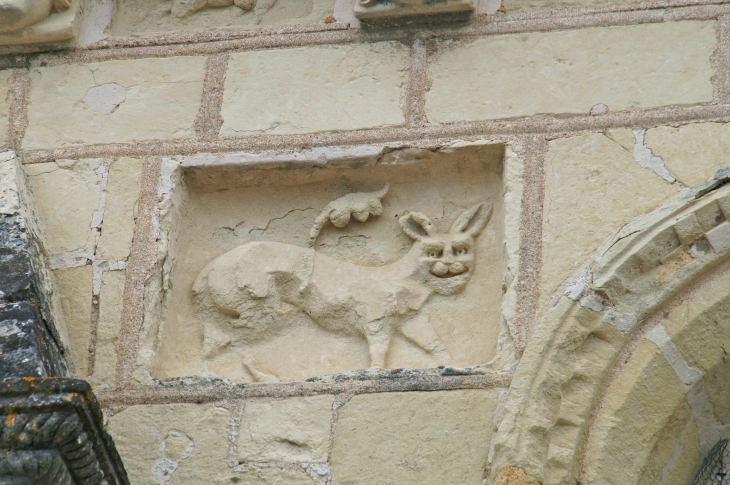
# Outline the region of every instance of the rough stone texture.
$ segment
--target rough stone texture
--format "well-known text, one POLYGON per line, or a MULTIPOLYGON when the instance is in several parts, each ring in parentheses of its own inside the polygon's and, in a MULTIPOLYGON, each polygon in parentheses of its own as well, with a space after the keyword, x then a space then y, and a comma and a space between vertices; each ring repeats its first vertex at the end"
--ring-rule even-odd
POLYGON ((682 383, 654 343, 643 340, 608 389, 591 432, 586 453, 586 476, 590 483, 603 484, 634 483, 658 483, 661 478, 661 470, 672 452, 690 416, 690 410, 686 398, 688 387, 682 383), (657 466, 652 467, 652 461, 658 461, 657 466))
POLYGON ((553 8, 584 8, 601 7, 619 5, 630 5, 642 3, 642 0, 506 0, 502 3, 507 12, 524 11, 528 11, 553 8))
POLYGON ((268 461, 291 462, 326 462, 334 397, 325 395, 279 400, 269 398, 250 400, 246 402, 239 433, 238 446, 240 462, 257 462, 268 461))
POLYGON ((54 1, 50 0, 36 0, 29 2, 22 0, 3 1, 4 18, 0 18, 0 46, 58 42, 71 40, 76 33, 77 15, 81 1, 75 0, 54 1), (29 3, 34 7, 28 8, 29 3))
POLYGON ((101 191, 101 176, 98 171, 104 161, 100 159, 83 159, 78 161, 68 160, 59 160, 42 164, 24 165, 35 206, 39 212, 37 215, 41 229, 41 237, 48 253, 52 255, 81 250, 88 253, 92 252, 96 240, 91 228, 94 212, 98 210, 101 191))
POLYGON ((677 461, 673 465, 666 481, 666 485, 685 485, 690 484, 699 470, 703 458, 700 452, 698 433, 696 424, 694 422, 690 424, 690 428, 685 437, 682 449, 677 461))
POLYGON ((140 191, 140 182, 142 171, 142 160, 129 158, 121 158, 110 166, 101 236, 97 248, 97 258, 104 260, 123 260, 129 256, 132 241, 137 201, 140 191))
POLYGON ((694 187, 710 179, 718 169, 728 163, 727 155, 730 151, 730 124, 724 123, 693 123, 676 128, 667 126, 647 130, 645 137, 645 143, 655 156, 662 158, 666 167, 677 180, 690 187, 694 187))
POLYGON ((521 468, 509 465, 505 465, 500 470, 494 481, 494 485, 539 485, 538 482, 530 478, 521 468))
POLYGON ((136 485, 156 485, 163 482, 172 485, 197 485, 205 483, 223 483, 229 473, 226 461, 228 450, 228 429, 230 418, 230 412, 210 404, 170 404, 166 405, 141 405, 128 408, 109 418, 108 429, 124 462, 131 482, 136 485))
POLYGON ((688 21, 588 29, 546 33, 528 33, 486 37, 442 52, 431 65, 432 89, 427 93, 426 111, 430 121, 440 123, 464 120, 508 118, 541 114, 588 114, 594 105, 603 103, 612 111, 655 106, 711 102, 713 98, 710 59, 716 43, 714 22, 688 21))
POLYGON ((543 257, 541 307, 550 299, 560 284, 596 250, 605 238, 627 221, 660 205, 664 200, 678 191, 678 187, 670 185, 650 170, 640 168, 630 152, 601 134, 589 134, 551 141, 546 160, 546 172, 543 226, 543 257))
POLYGON ((221 136, 249 135, 258 133, 279 134, 358 129, 403 125, 404 117, 400 105, 409 71, 409 50, 405 45, 395 42, 314 47, 237 53, 230 56, 223 99, 221 136))
POLYGON ((481 485, 493 426, 493 415, 498 399, 498 390, 456 390, 436 392, 388 393, 356 396, 340 409, 331 459, 332 485, 357 484, 400 484, 441 485, 448 483, 481 485))
POLYGON ((75 375, 84 379, 87 375, 91 317, 92 293, 92 267, 88 265, 74 268, 56 270, 52 272, 54 294, 53 307, 56 318, 63 320, 69 337, 70 359, 73 363, 75 375))
POLYGON ((104 385, 113 385, 114 381, 117 356, 117 343, 121 319, 126 271, 105 271, 102 275, 102 281, 99 299, 99 316, 97 328, 95 352, 95 359, 93 373, 89 380, 95 388, 104 385))
POLYGON ((31 69, 31 84, 28 109, 28 127, 22 144, 25 149, 48 148, 82 144, 119 143, 163 139, 189 138, 193 136, 193 124, 201 100, 205 67, 205 57, 172 57, 129 60, 117 60, 83 65, 69 64, 31 69), (126 89, 125 100, 110 115, 95 111, 85 101, 89 89, 115 82, 126 89))
POLYGON ((219 485, 313 485, 312 479, 306 473, 304 469, 296 471, 271 467, 259 467, 252 465, 241 465, 236 467, 230 472, 230 476, 223 479, 216 480, 214 484, 219 485))
POLYGON ((12 70, 6 70, 4 71, 0 71, 0 147, 5 147, 8 143, 8 132, 9 114, 12 97, 12 70))
MULTIPOLYGON (((254 9, 246 10, 233 6, 218 8, 207 8, 183 17, 175 17, 171 11, 171 3, 183 3, 178 0, 172 2, 164 0, 122 0, 117 4, 112 24, 107 33, 114 37, 133 35, 153 35, 161 33, 188 32, 195 30, 209 29, 218 30, 230 27, 238 29, 252 29, 295 24, 303 24, 320 22, 333 14, 335 0, 297 0, 259 1, 254 9)), ((209 1, 209 5, 215 3, 228 3, 209 1)))

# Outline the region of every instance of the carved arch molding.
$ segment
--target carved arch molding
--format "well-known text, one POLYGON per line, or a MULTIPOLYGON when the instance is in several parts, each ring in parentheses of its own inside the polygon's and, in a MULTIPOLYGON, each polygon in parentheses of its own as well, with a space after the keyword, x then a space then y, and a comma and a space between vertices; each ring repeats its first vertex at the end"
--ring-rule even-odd
POLYGON ((505 415, 494 440, 493 475, 497 483, 520 483, 565 484, 569 483, 614 484, 691 484, 703 458, 720 439, 730 437, 730 185, 730 166, 725 166, 711 180, 664 207, 630 221, 605 242, 595 254, 563 287, 564 293, 545 313, 533 334, 515 374, 505 406, 505 415))

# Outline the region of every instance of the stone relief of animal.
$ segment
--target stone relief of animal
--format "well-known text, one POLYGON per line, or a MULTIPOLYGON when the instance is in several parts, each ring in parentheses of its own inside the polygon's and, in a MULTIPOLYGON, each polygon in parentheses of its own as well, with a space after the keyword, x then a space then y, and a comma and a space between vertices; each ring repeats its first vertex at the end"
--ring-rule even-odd
POLYGON ((67 10, 71 5, 71 0, 0 0, 0 33, 6 33, 18 31, 30 25, 35 24, 44 20, 54 11, 61 12, 67 10))
MULTIPOLYGON (((346 335, 364 337, 367 342, 371 367, 384 367, 392 338, 397 331, 432 356, 439 365, 449 365, 452 358, 421 309, 433 294, 452 295, 462 292, 473 274, 475 262, 475 240, 491 217, 491 204, 480 203, 463 212, 447 232, 438 232, 430 219, 420 212, 407 213, 399 219, 400 227, 414 242, 412 248, 399 260, 387 265, 375 267, 357 265, 333 258, 308 248, 274 242, 250 242, 225 253, 207 265, 198 276, 193 287, 194 299, 203 313, 224 331, 238 329, 246 334, 245 341, 254 342, 271 338, 295 322, 302 312, 324 329, 346 335)), ((377 216, 383 209, 372 201, 375 193, 382 198, 385 192, 351 194, 337 200, 344 203, 334 204, 341 219, 350 206, 360 219, 368 217, 362 211, 363 203, 377 216)), ((259 370, 251 356, 242 355, 242 363, 257 380, 276 380, 259 370)), ((314 238, 321 228, 321 221, 311 230, 314 238)))
POLYGON ((179 18, 183 18, 206 8, 213 8, 228 7, 234 5, 245 11, 249 11, 253 9, 257 20, 276 3, 276 0, 181 0, 173 0, 171 11, 172 16, 179 18))

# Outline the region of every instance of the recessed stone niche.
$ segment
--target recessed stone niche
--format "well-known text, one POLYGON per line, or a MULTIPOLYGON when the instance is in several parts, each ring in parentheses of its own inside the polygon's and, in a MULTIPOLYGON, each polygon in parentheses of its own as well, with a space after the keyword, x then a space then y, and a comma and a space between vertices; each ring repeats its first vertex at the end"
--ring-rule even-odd
POLYGON ((165 170, 172 174, 161 207, 161 261, 147 286, 145 302, 148 340, 142 334, 141 355, 148 349, 150 374, 159 379, 193 376, 217 377, 238 382, 290 381, 375 367, 398 368, 471 367, 491 362, 510 335, 503 317, 503 294, 512 283, 516 267, 507 268, 510 250, 505 238, 505 215, 520 210, 504 202, 521 198, 504 184, 505 145, 460 143, 435 150, 366 148, 288 155, 205 155, 166 161, 165 170))

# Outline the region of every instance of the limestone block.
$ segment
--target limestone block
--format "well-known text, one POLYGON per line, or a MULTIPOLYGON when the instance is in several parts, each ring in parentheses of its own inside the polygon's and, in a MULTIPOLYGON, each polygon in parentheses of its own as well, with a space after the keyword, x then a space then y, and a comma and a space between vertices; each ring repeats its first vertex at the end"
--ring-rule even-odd
POLYGON ((677 460, 673 463, 667 480, 665 485, 685 485, 691 483, 699 470, 703 458, 700 451, 698 433, 696 424, 694 422, 690 424, 690 428, 685 437, 680 455, 677 460))
POLYGON ((101 236, 97 248, 97 258, 104 260, 123 260, 129 256, 133 236, 136 207, 140 189, 140 183, 143 165, 142 160, 129 158, 121 158, 110 166, 101 236))
POLYGON ((66 160, 37 164, 25 164, 24 169, 28 177, 32 196, 39 212, 38 216, 41 229, 41 237, 48 253, 52 255, 81 250, 88 253, 94 252, 95 236, 91 228, 93 213, 99 209, 102 177, 101 172, 103 159, 83 159, 78 161, 66 160))
POLYGON ((715 416, 718 421, 722 423, 730 423, 730 410, 727 404, 727 399, 730 398, 730 389, 724 384, 728 382, 726 379, 730 378, 730 361, 723 361, 709 372, 704 379, 705 388, 707 396, 712 405, 715 416))
POLYGON ((95 359, 93 373, 89 380, 95 388, 102 385, 113 385, 117 358, 117 342, 121 321, 126 271, 105 271, 102 275, 101 291, 99 297, 99 317, 96 336, 95 359))
POLYGON ((226 461, 228 450, 228 430, 230 418, 230 412, 210 404, 170 404, 166 405, 141 405, 129 407, 109 418, 108 429, 123 460, 131 482, 136 485, 156 485, 163 482, 172 485, 197 485, 207 483, 227 483, 222 480, 230 474, 226 461))
POLYGON ((661 478, 661 469, 668 460, 690 417, 690 409, 686 398, 688 387, 680 381, 675 372, 654 343, 643 339, 607 390, 598 415, 592 428, 586 450, 586 477, 590 483, 603 484, 634 483, 658 483, 661 478), (645 480, 639 480, 643 473, 645 480))
POLYGON ((327 458, 327 449, 329 441, 333 399, 332 395, 279 399, 270 398, 254 399, 246 402, 241 424, 238 442, 239 458, 241 462, 259 462, 268 461, 291 462, 324 462, 327 458))
POLYGON ((447 483, 460 484, 481 484, 493 427, 493 414, 497 404, 499 390, 454 390, 435 392, 387 393, 356 396, 340 409, 331 459, 332 485, 368 483, 369 485, 394 484, 442 485, 447 483))
POLYGON ((660 205, 664 200, 678 191, 677 187, 666 182, 652 171, 639 167, 631 153, 602 134, 590 134, 551 141, 545 163, 546 176, 543 221, 542 307, 546 304, 563 281, 588 258, 611 233, 620 228, 623 223, 660 205))
POLYGON ((236 467, 230 472, 230 476, 222 479, 218 479, 214 481, 215 485, 313 485, 312 479, 308 476, 303 468, 299 470, 295 471, 280 468, 249 465, 241 465, 236 467))
POLYGON ((75 368, 75 375, 79 378, 87 377, 89 342, 90 335, 92 296, 92 269, 90 265, 78 267, 56 270, 52 272, 54 294, 53 299, 55 309, 54 314, 62 316, 69 339, 70 356, 75 368))
POLYGON ((0 147, 4 147, 8 145, 9 112, 12 99, 12 71, 8 70, 0 71, 0 147))
POLYGON ((712 177, 716 170, 728 163, 727 155, 730 151, 730 123, 693 123, 676 128, 667 126, 646 130, 645 143, 651 149, 653 154, 663 159, 666 167, 678 181, 691 187, 699 185, 712 177))
POLYGON ((432 62, 430 69, 433 86, 427 94, 426 111, 430 121, 440 123, 467 120, 510 118, 543 114, 588 114, 594 105, 603 103, 612 111, 678 104, 709 103, 713 98, 710 58, 716 43, 715 23, 711 21, 686 21, 553 32, 527 33, 485 37, 444 51, 432 62))
POLYGON ((206 57, 170 57, 127 60, 118 60, 82 65, 75 64, 40 67, 31 70, 31 84, 28 109, 28 127, 22 144, 25 149, 48 148, 81 144, 124 143, 162 139, 181 139, 193 136, 193 124, 201 100, 206 57), (124 90, 122 97, 120 87, 124 90))
POLYGON ((224 120, 220 136, 236 136, 262 133, 279 134, 361 129, 402 125, 405 119, 400 106, 409 71, 409 48, 397 42, 383 42, 335 46, 328 46, 243 52, 231 55, 226 79, 222 110, 224 120))
POLYGON ((523 11, 529 11, 552 8, 586 8, 619 5, 629 5, 642 3, 641 0, 504 0, 503 5, 508 12, 523 11))
POLYGON ((146 36, 164 33, 200 31, 206 29, 218 30, 227 28, 244 29, 255 29, 298 24, 308 24, 320 22, 333 14, 335 0, 262 0, 256 1, 248 0, 206 0, 172 0, 122 0, 117 3, 112 24, 107 33, 114 37, 127 36, 146 36), (248 4, 254 4, 252 8, 247 8, 248 4))

